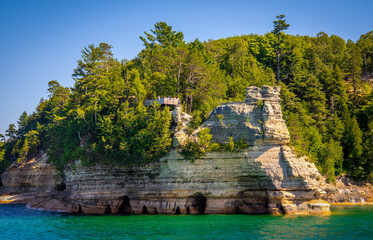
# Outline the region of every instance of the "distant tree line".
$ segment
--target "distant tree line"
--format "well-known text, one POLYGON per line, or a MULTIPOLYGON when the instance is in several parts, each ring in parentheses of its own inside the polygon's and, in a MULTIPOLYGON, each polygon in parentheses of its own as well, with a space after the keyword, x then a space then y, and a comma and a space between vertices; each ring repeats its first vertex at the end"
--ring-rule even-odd
POLYGON ((69 162, 80 158, 86 164, 100 164, 139 165, 156 161, 171 148, 171 121, 169 109, 155 105, 145 108, 142 103, 144 99, 152 99, 158 96, 179 97, 184 110, 200 122, 207 118, 210 111, 222 102, 244 100, 246 86, 282 85, 281 93, 283 113, 291 135, 291 144, 299 154, 306 155, 314 162, 329 181, 334 181, 336 176, 347 173, 358 180, 373 179, 373 31, 363 35, 355 42, 321 32, 316 37, 287 35, 283 32, 289 27, 282 14, 274 22, 274 30, 264 35, 252 34, 202 42, 197 39, 186 44, 182 32, 174 31, 172 27, 163 22, 156 23, 153 30, 140 37, 145 47, 133 60, 118 60, 113 56, 110 44, 102 43, 98 46, 90 45, 82 50, 82 55, 73 74, 75 85, 71 88, 62 87, 57 81, 50 81, 48 85, 49 99, 42 99, 32 114, 23 113, 16 124, 10 124, 4 135, 0 135, 0 173, 12 162, 36 156, 40 150, 46 151, 57 168, 62 169, 69 162))

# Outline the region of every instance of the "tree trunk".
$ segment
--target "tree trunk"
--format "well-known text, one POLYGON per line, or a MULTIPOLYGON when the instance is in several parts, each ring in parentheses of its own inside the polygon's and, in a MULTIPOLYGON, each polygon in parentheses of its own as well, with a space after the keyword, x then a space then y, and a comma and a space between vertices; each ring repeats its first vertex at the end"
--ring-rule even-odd
POLYGON ((94 119, 96 126, 97 124, 97 113, 96 108, 97 110, 97 106, 96 93, 95 95, 95 99, 94 114, 94 119))
POLYGON ((280 82, 280 37, 278 36, 277 52, 277 81, 280 82))
POLYGON ((190 87, 191 80, 193 77, 193 72, 194 71, 190 72, 188 79, 187 90, 186 88, 185 106, 184 111, 188 112, 187 111, 188 96, 189 97, 191 97, 187 95, 189 91, 190 87))
POLYGON ((180 61, 178 70, 177 85, 177 98, 179 98, 179 91, 180 81, 181 67, 181 61, 180 61))
POLYGON ((191 96, 190 99, 189 112, 192 112, 193 96, 191 96))
POLYGON ((184 111, 187 112, 187 107, 188 99, 188 95, 185 95, 185 102, 184 111))
POLYGON ((330 99, 331 103, 331 114, 333 118, 335 113, 334 101, 335 103, 334 98, 334 97, 333 95, 330 99))

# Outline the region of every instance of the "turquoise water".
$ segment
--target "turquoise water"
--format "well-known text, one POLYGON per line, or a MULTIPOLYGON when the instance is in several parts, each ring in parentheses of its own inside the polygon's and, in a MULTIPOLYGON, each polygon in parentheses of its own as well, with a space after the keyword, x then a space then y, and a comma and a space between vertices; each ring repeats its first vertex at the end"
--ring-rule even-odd
POLYGON ((28 209, 21 205, 0 205, 0 239, 120 239, 373 239, 373 206, 345 206, 332 207, 332 216, 281 216, 259 215, 203 215, 195 216, 185 215, 171 216, 153 215, 125 216, 85 216, 46 212, 28 209))

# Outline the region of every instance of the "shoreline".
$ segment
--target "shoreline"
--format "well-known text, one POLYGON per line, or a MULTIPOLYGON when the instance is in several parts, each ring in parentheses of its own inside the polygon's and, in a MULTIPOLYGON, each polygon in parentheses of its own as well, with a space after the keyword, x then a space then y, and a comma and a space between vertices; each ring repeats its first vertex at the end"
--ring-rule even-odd
POLYGON ((352 205, 350 206, 357 205, 373 205, 373 202, 360 203, 356 203, 347 202, 343 203, 329 203, 331 207, 332 206, 345 206, 352 205))

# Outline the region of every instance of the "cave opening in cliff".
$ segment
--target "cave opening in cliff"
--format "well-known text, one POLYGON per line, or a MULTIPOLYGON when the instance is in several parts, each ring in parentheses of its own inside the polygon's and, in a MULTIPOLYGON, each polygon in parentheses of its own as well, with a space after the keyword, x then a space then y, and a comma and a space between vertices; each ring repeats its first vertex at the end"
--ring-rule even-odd
POLYGON ((141 209, 141 214, 149 214, 149 212, 146 206, 144 204, 141 209))
POLYGON ((129 197, 128 196, 124 196, 122 200, 122 202, 120 206, 119 207, 118 212, 119 214, 123 214, 127 215, 132 213, 132 209, 130 203, 129 197))
POLYGON ((283 204, 278 204, 279 212, 281 214, 285 214, 285 210, 282 205, 283 204))
POLYGON ((204 214, 206 209, 207 203, 207 199, 202 193, 198 192, 188 197, 187 202, 189 206, 190 206, 189 211, 191 214, 204 214))
POLYGON ((174 213, 176 215, 180 215, 180 209, 181 208, 177 207, 174 213))
POLYGON ((82 208, 80 204, 78 206, 78 212, 77 213, 81 214, 82 212, 82 208))
POLYGON ((231 214, 240 214, 241 212, 240 208, 237 206, 236 206, 232 209, 231 214))
POLYGON ((105 210, 105 214, 108 215, 112 213, 112 211, 110 205, 108 204, 105 210))

